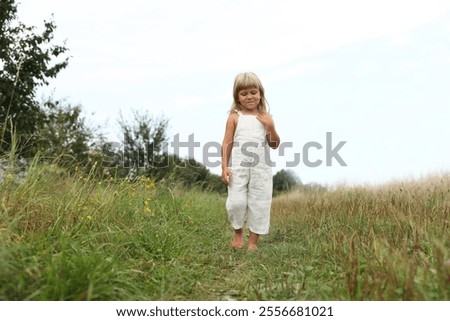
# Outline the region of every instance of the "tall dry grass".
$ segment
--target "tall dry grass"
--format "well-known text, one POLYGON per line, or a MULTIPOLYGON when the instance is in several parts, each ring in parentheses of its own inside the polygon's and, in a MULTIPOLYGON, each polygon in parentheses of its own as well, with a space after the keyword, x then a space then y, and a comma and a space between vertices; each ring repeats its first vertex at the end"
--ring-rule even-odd
POLYGON ((341 282, 342 287, 335 297, 345 299, 370 300, 417 300, 450 299, 450 272, 448 268, 450 241, 450 196, 450 175, 445 174, 426 178, 418 181, 397 182, 376 187, 339 187, 329 191, 297 191, 274 199, 273 209, 274 225, 278 226, 278 233, 286 238, 297 239, 300 246, 308 247, 317 256, 318 264, 329 265, 331 283, 341 282))

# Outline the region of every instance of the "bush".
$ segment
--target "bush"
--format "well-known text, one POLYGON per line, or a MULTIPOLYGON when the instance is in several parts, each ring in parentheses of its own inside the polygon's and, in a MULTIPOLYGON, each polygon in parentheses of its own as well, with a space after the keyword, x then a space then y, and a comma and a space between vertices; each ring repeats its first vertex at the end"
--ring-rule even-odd
POLYGON ((289 191, 298 186, 302 184, 301 181, 295 173, 291 170, 286 170, 282 169, 273 176, 273 190, 275 195, 277 193, 289 191))

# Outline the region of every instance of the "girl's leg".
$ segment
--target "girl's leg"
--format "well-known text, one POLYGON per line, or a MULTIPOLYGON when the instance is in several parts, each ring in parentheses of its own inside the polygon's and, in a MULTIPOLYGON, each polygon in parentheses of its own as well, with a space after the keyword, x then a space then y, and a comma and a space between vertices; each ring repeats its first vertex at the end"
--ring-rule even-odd
POLYGON ((243 229, 247 214, 248 198, 247 194, 248 194, 247 188, 249 177, 248 170, 242 169, 233 169, 233 175, 230 183, 228 187, 228 197, 226 203, 226 208, 228 213, 228 217, 232 227, 234 230, 238 230, 243 229))
POLYGON ((228 187, 228 196, 226 206, 230 223, 234 230, 234 235, 231 243, 232 249, 241 249, 243 246, 243 228, 247 214, 247 186, 249 177, 249 173, 248 169, 242 169, 238 168, 233 170, 233 176, 228 187))
POLYGON ((247 221, 249 230, 258 235, 264 235, 269 233, 270 223, 270 214, 272 198, 272 182, 271 167, 267 168, 254 168, 251 172, 248 190, 248 216, 247 221))
POLYGON ((257 249, 257 246, 259 238, 259 234, 257 234, 253 232, 250 231, 249 238, 248 246, 248 250, 252 251, 257 249))
POLYGON ((243 246, 243 230, 242 228, 240 229, 236 229, 234 230, 234 234, 231 245, 233 249, 241 249, 243 246))

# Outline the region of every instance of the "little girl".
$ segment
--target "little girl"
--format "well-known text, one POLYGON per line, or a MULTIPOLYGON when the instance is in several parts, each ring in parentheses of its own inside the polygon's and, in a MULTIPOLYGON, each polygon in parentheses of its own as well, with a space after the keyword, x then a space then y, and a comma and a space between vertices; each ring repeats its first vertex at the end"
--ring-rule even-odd
POLYGON ((275 128, 273 120, 267 110, 267 102, 264 95, 264 89, 260 80, 254 73, 242 73, 237 75, 234 82, 233 95, 234 100, 230 110, 222 146, 222 180, 228 187, 228 198, 226 204, 229 219, 234 230, 234 234, 231 245, 235 250, 243 247, 243 227, 246 220, 250 232, 248 244, 248 250, 256 250, 260 234, 268 234, 270 222, 270 210, 272 199, 272 172, 268 146, 275 149, 280 145, 280 139, 275 128))

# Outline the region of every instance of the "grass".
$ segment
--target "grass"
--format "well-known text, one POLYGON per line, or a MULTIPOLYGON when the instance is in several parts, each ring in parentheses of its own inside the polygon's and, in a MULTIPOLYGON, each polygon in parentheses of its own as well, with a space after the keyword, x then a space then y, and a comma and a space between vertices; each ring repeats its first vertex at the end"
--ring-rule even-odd
POLYGON ((0 186, 0 300, 450 300, 450 254, 449 211, 450 175, 444 174, 426 179, 374 187, 341 187, 326 191, 297 191, 278 196, 273 200, 271 233, 261 238, 259 249, 254 253, 230 250, 231 233, 225 209, 225 196, 159 184, 145 178, 137 181, 98 181, 88 175, 68 174, 56 166, 34 163, 23 182, 15 182, 14 173, 6 175, 0 186))

